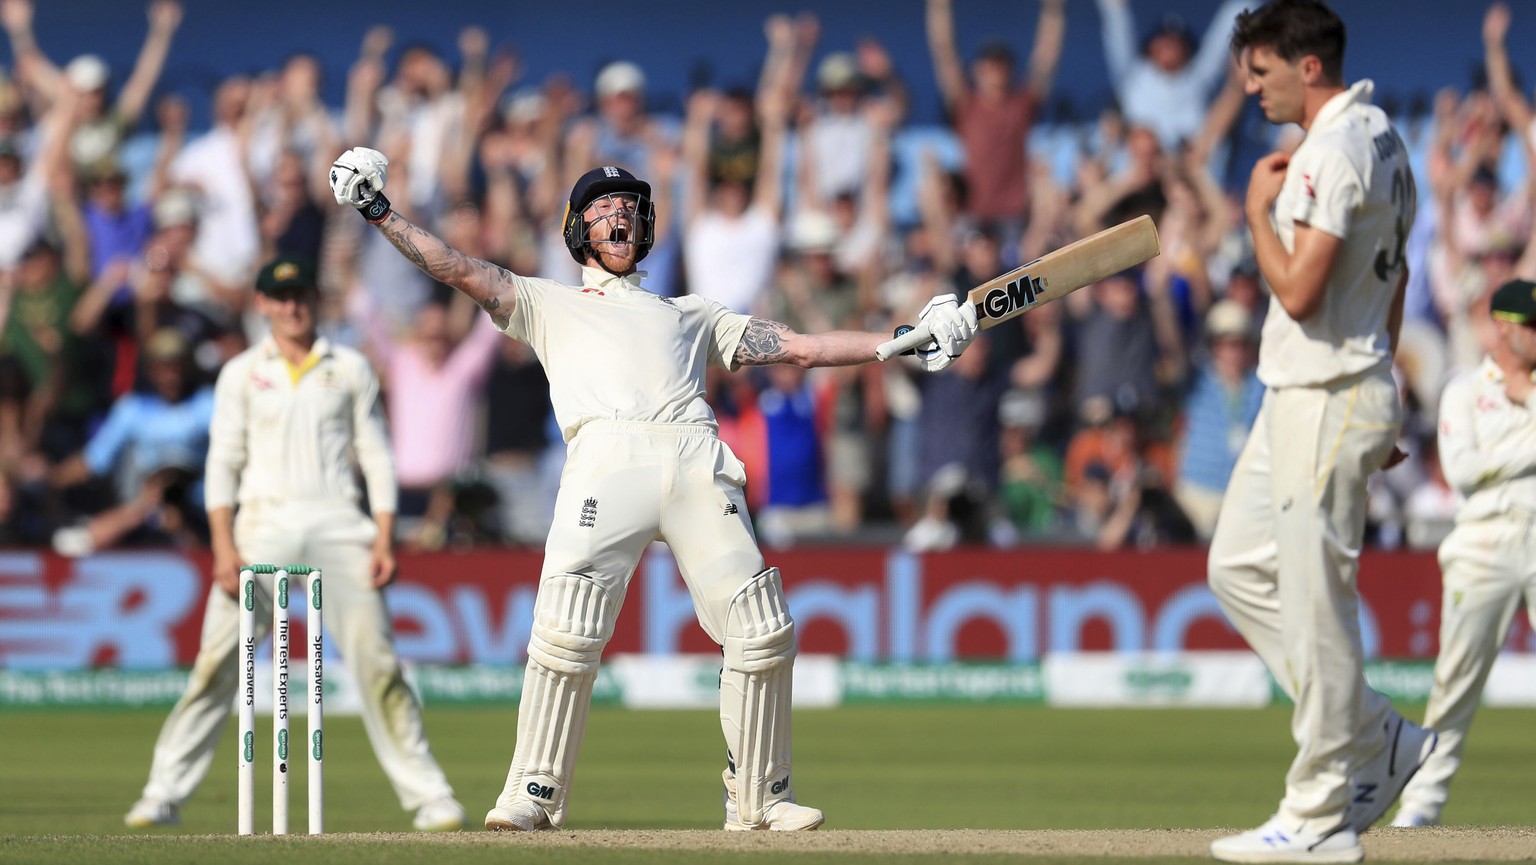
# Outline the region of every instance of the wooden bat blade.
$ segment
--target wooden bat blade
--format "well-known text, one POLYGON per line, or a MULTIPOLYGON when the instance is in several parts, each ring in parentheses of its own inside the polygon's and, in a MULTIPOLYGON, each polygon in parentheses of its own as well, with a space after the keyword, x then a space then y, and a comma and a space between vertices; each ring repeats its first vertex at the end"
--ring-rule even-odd
POLYGON ((1059 298, 1142 263, 1160 254, 1155 224, 1149 216, 1143 215, 1075 242, 972 289, 967 299, 976 305, 979 328, 986 329, 1010 319, 1032 308, 1059 298))
MULTIPOLYGON (((1143 215, 1075 242, 973 288, 966 298, 975 306, 980 329, 989 328, 1031 309, 1142 263, 1159 254, 1159 244, 1155 225, 1149 216, 1143 215)), ((885 360, 927 343, 932 337, 921 323, 917 327, 879 346, 876 353, 878 359, 885 360)))

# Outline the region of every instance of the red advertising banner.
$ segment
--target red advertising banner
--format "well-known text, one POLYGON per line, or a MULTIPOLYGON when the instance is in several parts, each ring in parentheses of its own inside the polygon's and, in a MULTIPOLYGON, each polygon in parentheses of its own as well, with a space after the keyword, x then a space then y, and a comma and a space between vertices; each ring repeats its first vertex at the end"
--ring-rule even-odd
MULTIPOLYGON (((919 556, 884 548, 805 548, 771 553, 769 561, 782 569, 803 652, 832 654, 863 661, 1036 660, 1052 652, 1080 650, 1242 649, 1242 639, 1228 626, 1205 583, 1203 549, 1110 553, 1048 548, 961 551, 919 556)), ((110 553, 74 560, 39 551, 0 552, 0 666, 7 669, 160 668, 191 664, 209 585, 206 556, 169 551, 110 553)), ((401 555, 401 579, 387 591, 401 655, 413 663, 520 663, 529 629, 540 561, 537 551, 489 550, 401 555)), ((1362 629, 1367 657, 1426 658, 1436 651, 1440 598, 1439 572, 1432 554, 1368 552, 1361 561, 1362 629)), ((710 652, 716 649, 695 623, 691 598, 665 548, 658 546, 643 560, 632 581, 609 652, 710 652)), ((1509 648, 1536 652, 1536 639, 1519 616, 1509 648)))

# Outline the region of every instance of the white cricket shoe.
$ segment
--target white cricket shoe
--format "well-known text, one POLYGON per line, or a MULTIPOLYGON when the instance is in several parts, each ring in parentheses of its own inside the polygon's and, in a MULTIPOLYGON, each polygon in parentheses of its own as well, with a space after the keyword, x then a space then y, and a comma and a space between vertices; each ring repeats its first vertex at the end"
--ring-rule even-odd
POLYGON ((1348 824, 1327 836, 1317 836, 1296 832, 1281 824, 1277 817, 1273 817, 1259 828, 1213 841, 1210 848, 1212 856, 1219 861, 1242 863, 1351 863, 1363 861, 1364 850, 1355 831, 1348 824))
POLYGON ((1405 719, 1394 711, 1388 719, 1384 746, 1381 750, 1356 771, 1352 788, 1352 798, 1345 816, 1356 833, 1363 833, 1379 820, 1398 798, 1410 780, 1432 753, 1438 742, 1438 734, 1405 719))
POLYGON ((141 797, 131 808, 124 818, 125 825, 130 828, 139 829, 161 826, 175 826, 180 824, 179 810, 176 805, 165 801, 141 797))
POLYGON ((451 797, 443 797, 429 802, 418 809, 413 820, 413 826, 417 831, 434 832, 458 831, 464 827, 465 813, 461 804, 451 797))
POLYGON ((1436 826, 1440 824, 1440 818, 1419 812, 1400 810, 1389 825, 1400 828, 1410 828, 1436 826))
POLYGON ((530 800, 520 799, 506 806, 499 805, 488 812, 485 818, 485 829, 491 831, 533 831, 550 830, 554 828, 547 813, 542 806, 530 800))
POLYGON ((822 811, 785 800, 777 802, 767 808, 763 822, 757 826, 748 826, 741 823, 736 797, 736 785, 733 773, 728 769, 722 773, 726 792, 724 804, 725 818, 723 829, 727 831, 746 831, 761 830, 784 831, 808 831, 817 829, 825 819, 822 811))

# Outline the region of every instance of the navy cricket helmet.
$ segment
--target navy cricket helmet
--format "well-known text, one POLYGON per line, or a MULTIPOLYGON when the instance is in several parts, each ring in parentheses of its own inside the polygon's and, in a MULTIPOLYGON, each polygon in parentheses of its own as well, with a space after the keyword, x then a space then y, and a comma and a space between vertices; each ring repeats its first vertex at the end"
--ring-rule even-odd
POLYGON ((584 221, 582 214, 593 202, 608 196, 628 195, 636 197, 633 236, 615 242, 626 242, 637 246, 636 263, 644 259, 651 249, 654 241, 655 208, 651 198, 651 186, 625 169, 613 166, 601 166, 584 173, 573 186, 564 217, 562 231, 566 246, 578 264, 586 265, 590 225, 584 221))

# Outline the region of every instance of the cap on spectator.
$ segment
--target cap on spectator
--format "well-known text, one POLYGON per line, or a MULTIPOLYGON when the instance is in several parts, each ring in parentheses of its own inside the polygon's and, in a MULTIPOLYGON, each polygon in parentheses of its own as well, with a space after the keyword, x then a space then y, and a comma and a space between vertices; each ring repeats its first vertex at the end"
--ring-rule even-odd
POLYGON ((1046 404, 1044 398, 1037 391, 1018 389, 1013 389, 1004 394, 999 405, 999 421, 1003 427, 1039 429, 1043 424, 1046 416, 1046 404))
POLYGON ((1207 337, 1212 340, 1229 337, 1251 338, 1251 316, 1247 309, 1235 301, 1228 299, 1224 299, 1212 305, 1207 313, 1205 322, 1207 337))
POLYGON ((74 58, 65 68, 65 77, 77 92, 86 93, 104 88, 108 82, 110 71, 106 62, 96 55, 86 54, 74 58))
POLYGON ((547 103, 546 97, 538 90, 530 87, 517 90, 505 101, 504 113, 505 119, 511 123, 531 122, 536 120, 544 113, 547 103))
POLYGON ((836 52, 825 57, 818 66, 817 75, 818 85, 822 91, 832 91, 857 87, 860 81, 860 75, 854 55, 844 52, 836 52))
POLYGON ((255 287, 258 292, 269 295, 274 295, 287 289, 296 288, 315 288, 318 284, 313 263, 307 259, 288 255, 280 255, 267 263, 258 274, 255 287))
POLYGON ((1001 62, 1011 65, 1015 65, 1016 59, 1014 51, 1005 41, 995 39, 984 42, 977 52, 977 59, 1001 62))
POLYGON ((1232 267, 1231 276, 1237 276, 1248 277, 1257 279, 1261 273, 1256 257, 1250 252, 1245 252, 1232 267))
POLYGON ((25 248, 22 255, 23 260, 30 258, 41 253, 47 253, 56 254, 60 252, 60 245, 46 233, 32 240, 25 248))
POLYGON ((830 215, 820 210, 802 209, 794 217, 790 226, 788 244, 791 250, 800 253, 827 252, 835 246, 839 235, 837 225, 830 215))
POLYGON ((115 156, 109 155, 80 168, 81 179, 88 183, 125 179, 125 174, 115 156))
POLYGON ((1536 319, 1536 282, 1522 279, 1514 279, 1503 284, 1493 293, 1490 303, 1491 314, 1494 318, 1521 324, 1529 323, 1536 319))
POLYGON ((1115 403, 1109 396, 1100 394, 1088 397, 1082 401, 1078 408, 1079 418, 1084 426, 1099 426, 1105 424, 1115 416, 1115 403))
POLYGON ((1184 41, 1187 46, 1193 46, 1194 38, 1187 24, 1179 14, 1170 12, 1162 17, 1155 28, 1148 35, 1144 44, 1144 48, 1156 38, 1164 36, 1174 36, 1184 41))
POLYGON ((143 354, 148 361, 182 361, 189 355, 190 345, 185 336, 179 331, 173 328, 163 328, 154 332, 145 345, 143 354))
POLYGON ((24 106, 19 89, 8 79, 0 79, 0 115, 7 115, 19 113, 24 106))
POLYGON ((156 229, 165 229, 193 225, 197 222, 198 206, 194 195, 186 189, 173 188, 161 193, 153 206, 152 215, 156 229))
POLYGON ((645 75, 638 66, 628 61, 616 61, 605 66, 598 75, 595 84, 596 93, 600 98, 625 93, 639 94, 644 91, 646 83, 645 75))
POLYGON ((1093 482, 1107 485, 1113 478, 1110 468, 1101 461, 1096 460, 1087 464, 1084 469, 1083 477, 1085 481, 1093 482))

